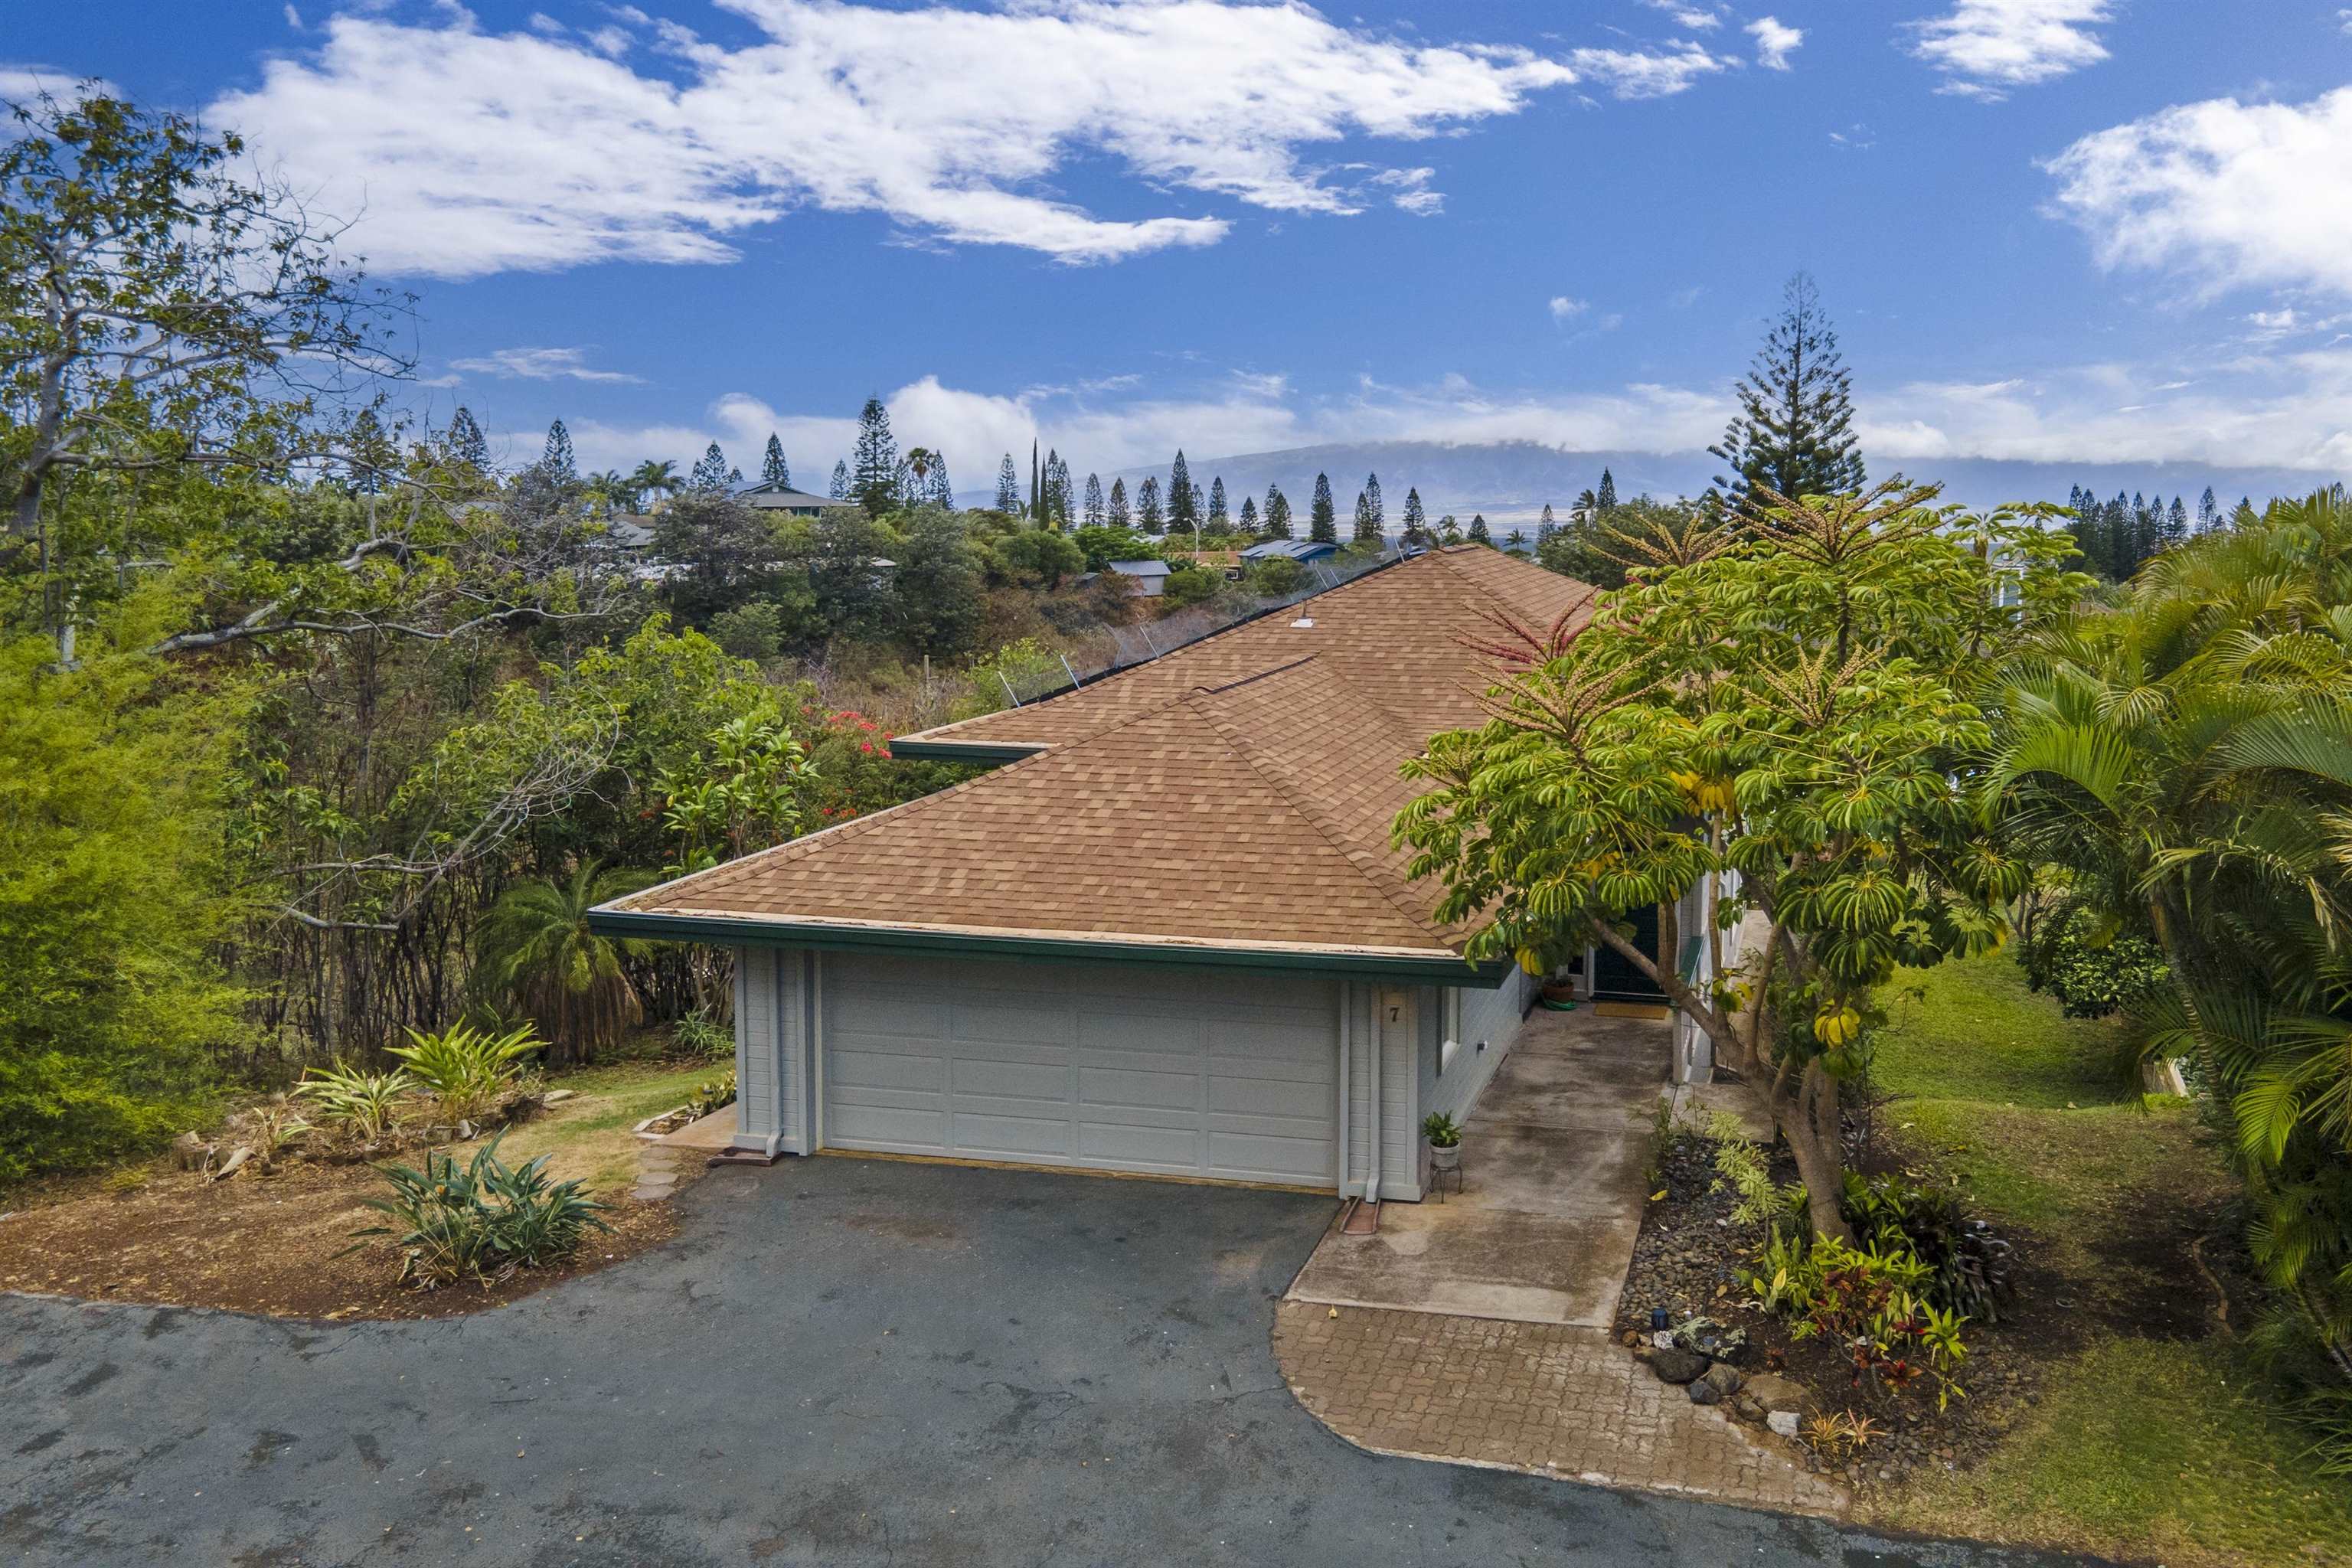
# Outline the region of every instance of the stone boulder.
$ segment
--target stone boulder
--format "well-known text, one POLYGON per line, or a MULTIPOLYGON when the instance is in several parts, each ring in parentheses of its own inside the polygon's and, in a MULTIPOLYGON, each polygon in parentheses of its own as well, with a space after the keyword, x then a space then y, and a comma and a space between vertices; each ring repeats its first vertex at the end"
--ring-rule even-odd
POLYGON ((1810 1400, 1810 1394, 1804 1386, 1789 1378, 1774 1373, 1760 1373, 1747 1379, 1743 1392, 1769 1410, 1803 1411, 1810 1400))
POLYGON ((1745 1380, 1738 1369, 1722 1363, 1718 1363, 1706 1369, 1702 1380, 1714 1388, 1720 1396, 1728 1397, 1740 1392, 1745 1380))
POLYGON ((1703 1377, 1710 1367, 1707 1358, 1696 1352, 1675 1347, 1665 1347, 1655 1350, 1650 1359, 1652 1367, 1661 1381, 1673 1384, 1689 1384, 1703 1377))

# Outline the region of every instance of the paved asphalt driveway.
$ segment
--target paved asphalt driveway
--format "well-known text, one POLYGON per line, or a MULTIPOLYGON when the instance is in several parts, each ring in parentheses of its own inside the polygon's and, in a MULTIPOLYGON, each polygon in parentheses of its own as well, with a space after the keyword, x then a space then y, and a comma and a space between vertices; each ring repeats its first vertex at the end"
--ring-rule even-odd
POLYGON ((488 1314, 436 1323, 314 1326, 182 1310, 0 1297, 0 1563, 1441 1563, 1990 1565, 2055 1560, 1878 1539, 1819 1522, 1360 1453, 1320 1428, 1281 1386, 1267 1349, 1272 1305, 1324 1227, 1328 1201, 1224 1189, 832 1159, 716 1172, 686 1194, 683 1234, 664 1249, 488 1314))

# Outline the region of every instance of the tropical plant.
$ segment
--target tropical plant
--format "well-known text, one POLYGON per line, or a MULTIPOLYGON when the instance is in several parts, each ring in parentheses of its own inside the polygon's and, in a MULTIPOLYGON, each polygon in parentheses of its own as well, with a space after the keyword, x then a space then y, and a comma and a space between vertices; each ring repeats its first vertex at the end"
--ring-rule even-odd
POLYGON ((632 507, 643 506, 649 496, 656 500, 677 494, 685 489, 686 479, 677 474, 674 461, 646 459, 626 477, 628 498, 632 507))
POLYGON ((2032 988, 2053 995, 2068 1017, 2097 1018, 2112 1016, 2163 990, 2168 978, 2162 951, 2154 942, 2124 931, 2122 921, 2069 897, 2038 916, 2028 937, 2017 943, 2017 958, 2032 988))
POLYGON ((709 1010, 698 1006, 677 1020, 674 1026, 674 1037, 677 1046, 688 1054, 716 1059, 733 1056, 735 1043, 732 1030, 713 1017, 709 1010))
POLYGON ((527 1025, 496 1034, 461 1023, 437 1032, 407 1031, 411 1045, 390 1049, 433 1100, 439 1123, 452 1127, 477 1120, 520 1079, 520 1061, 545 1045, 527 1025))
POLYGON ((1824 1458, 1837 1463, 1858 1454, 1885 1433, 1870 1417, 1849 1411, 1815 1415, 1805 1424, 1804 1433, 1807 1443, 1824 1458))
POLYGON ((465 1166, 440 1150, 428 1152, 423 1171, 394 1164, 376 1167, 394 1190, 390 1196, 362 1199, 364 1205, 388 1216, 392 1222, 352 1231, 354 1252, 374 1238, 390 1236, 403 1250, 402 1281, 425 1290, 469 1279, 487 1286, 523 1267, 537 1267, 570 1257, 587 1230, 611 1228, 600 1216, 607 1206, 587 1198, 579 1180, 551 1181, 546 1175, 547 1153, 510 1169, 496 1157, 502 1134, 477 1152, 465 1166))
POLYGON ((708 1116, 735 1102, 738 1097, 737 1073, 731 1069, 720 1077, 698 1085, 695 1091, 691 1106, 697 1117, 708 1116))
POLYGON ((339 1062, 328 1068, 311 1068, 289 1093, 313 1103, 322 1122, 347 1131, 362 1143, 374 1144, 396 1128, 401 1102, 420 1087, 418 1079, 404 1067, 388 1073, 373 1073, 339 1062))
POLYGON ((646 952, 646 942, 607 937, 590 929, 587 915, 595 906, 642 889, 650 880, 642 874, 583 860, 565 879, 522 883, 502 894, 478 930, 477 974, 485 989, 514 1005, 533 1020, 548 1039, 550 1061, 559 1064, 586 1061, 618 1044, 624 1031, 642 1016, 642 1004, 622 963, 623 957, 646 952))
POLYGON ((690 772, 665 773, 657 787, 667 802, 664 822, 678 841, 674 863, 664 868, 668 876, 698 870, 796 837, 803 826, 804 795, 815 780, 804 750, 773 709, 730 720, 708 734, 708 749, 690 772))
POLYGON ((1433 1148, 1451 1148, 1459 1146, 1462 1139, 1462 1129, 1450 1113, 1433 1112, 1423 1119, 1422 1129, 1424 1137, 1433 1148))
POLYGON ((1483 920, 1471 956, 1513 956, 1535 973, 1591 945, 1609 946, 1665 993, 1756 1091, 1793 1152, 1817 1231, 1843 1238, 1839 1089, 1868 1062, 1869 992, 1904 964, 1923 965, 1994 946, 2024 874, 1987 836, 1960 778, 1991 734, 1974 696, 2006 649, 2073 604, 2085 580, 2059 569, 2073 546, 2038 526, 2053 509, 1929 510, 1936 489, 1891 482, 1860 497, 1789 499, 1758 484, 1737 528, 1687 533, 1692 554, 1638 567, 1580 634, 1498 619, 1487 726, 1436 737, 1405 773, 1432 786, 1397 818, 1415 874, 1445 879, 1439 919, 1483 920), (1767 932, 1748 984, 1767 1005, 1744 1010, 1682 973, 1685 937, 1706 952, 1711 974, 1731 972, 1724 937, 1754 911, 1767 932), (1642 906, 1660 907, 1660 942, 1646 952, 1624 917, 1642 906), (1685 932, 1677 905, 1700 888, 1709 918, 1685 932))
MULTIPOLYGON (((1994 698, 1997 736, 1979 784, 1984 815, 2021 855, 2063 870, 2077 897, 2108 921, 2145 932, 2162 952, 2166 983, 2129 1006, 2147 1052, 2189 1060, 2223 1113, 2237 1164, 2251 1187, 2253 1256, 2333 1379, 2312 1393, 2321 1403, 2352 1389, 2352 498, 2337 486, 2163 552, 2144 567, 2119 610, 2076 614, 2038 634, 1994 698)), ((2352 1464, 2352 1433, 2337 1432, 2336 1454, 2352 1464)))

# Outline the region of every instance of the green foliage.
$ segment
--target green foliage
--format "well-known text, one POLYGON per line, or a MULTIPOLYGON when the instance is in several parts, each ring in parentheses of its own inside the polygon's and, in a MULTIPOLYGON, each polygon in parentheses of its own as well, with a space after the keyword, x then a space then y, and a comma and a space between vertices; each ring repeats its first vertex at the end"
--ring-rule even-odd
POLYGON ((1033 700, 1068 684, 1068 674, 1059 656, 1051 648, 1033 638, 1023 638, 1000 647, 971 667, 968 697, 955 705, 952 716, 959 719, 996 711, 1033 700))
MULTIPOLYGON (((1029 528, 1004 534, 993 542, 988 555, 993 574, 1002 580, 1027 587, 1052 589, 1087 568, 1087 557, 1069 536, 1051 530, 1029 528)), ((1147 549, 1141 555, 1148 556, 1154 552, 1147 549)))
POLYGON ((311 1068, 289 1092, 311 1103, 321 1122, 331 1128, 346 1131, 362 1143, 374 1144, 397 1127, 402 1100, 421 1087, 418 1079, 404 1067, 388 1073, 371 1073, 339 1062, 330 1068, 311 1068))
POLYGON ((1307 585, 1307 570, 1298 561, 1286 556, 1276 556, 1259 562, 1248 573, 1248 585, 1252 593, 1265 598, 1283 598, 1297 593, 1307 585))
POLYGON ((2236 1163, 2252 1188, 2252 1251, 2284 1303, 2303 1320, 2336 1388, 2352 1388, 2352 954, 2343 939, 2352 908, 2352 500, 2339 486, 2166 552, 2145 566, 2120 610, 2072 616, 2039 637, 1998 694, 2002 724, 1983 772, 1983 810, 2022 854, 2057 868, 2105 928, 2147 931, 2161 951, 2169 982, 2131 1005, 2132 1024, 2150 1054, 2189 1058, 2231 1121, 2236 1163))
POLYGON ((460 1024, 435 1032, 408 1030, 411 1045, 393 1047, 391 1053, 433 1100, 438 1122, 450 1126, 477 1120, 520 1079, 520 1061, 544 1046, 527 1025, 497 1033, 460 1024))
POLYGON ((1935 1271, 1907 1249, 1870 1244, 1857 1248, 1828 1237, 1819 1237, 1800 1254, 1789 1249, 1766 1255, 1766 1268, 1750 1275, 1750 1290, 1759 1301, 1792 1320, 1791 1332, 1800 1339, 1820 1335, 1844 1345, 1851 1351, 1857 1383, 1864 1378, 1898 1394, 1923 1381, 1935 1389, 1939 1408, 1967 1394, 1956 1376, 1967 1352, 1960 1332, 1965 1315, 1932 1305, 1926 1293, 1935 1271))
POLYGON ((927 505, 903 519, 904 543, 899 547, 895 582, 899 628, 908 647, 917 653, 941 658, 958 658, 971 652, 978 643, 982 621, 983 558, 960 515, 927 505))
POLYGON ((677 1047, 688 1054, 717 1059, 731 1057, 736 1047, 732 1031, 714 1019, 706 1009, 696 1008, 678 1019, 674 1026, 674 1035, 677 1047))
POLYGON ((496 1157, 500 1139, 494 1139, 463 1166, 442 1151, 428 1152, 424 1171, 396 1164, 376 1167, 394 1189, 391 1196, 362 1199, 365 1205, 389 1217, 391 1223, 354 1230, 355 1247, 378 1237, 391 1237, 403 1251, 402 1281, 423 1290, 470 1279, 487 1286, 521 1268, 539 1267, 570 1258, 587 1230, 611 1228, 600 1216, 607 1206, 587 1198, 579 1181, 551 1182, 545 1173, 550 1156, 543 1154, 510 1169, 496 1157))
POLYGON ((677 838, 675 858, 663 870, 667 877, 698 870, 797 837, 806 819, 806 798, 814 776, 804 751, 773 708, 730 721, 709 732, 706 749, 689 768, 663 773, 656 787, 666 801, 664 824, 677 838))
POLYGON ((1160 601, 1170 609, 1180 609, 1214 600, 1223 590, 1226 584, 1219 573, 1197 567, 1184 567, 1172 572, 1165 583, 1160 601))
POLYGON ((708 628, 710 638, 730 657, 761 661, 776 658, 781 647, 783 630, 782 616, 772 603, 757 601, 711 616, 708 628))
POLYGON ((708 1116, 735 1102, 738 1097, 737 1072, 730 1069, 719 1078, 700 1084, 695 1089, 692 1108, 697 1118, 708 1116))
POLYGON ((478 930, 476 980, 482 990, 520 1008, 547 1037, 551 1064, 585 1062, 615 1045, 624 1030, 642 1017, 642 1004, 622 964, 623 955, 643 953, 647 943, 607 937, 590 929, 588 914, 595 906, 642 889, 650 880, 641 872, 604 868, 589 859, 579 864, 565 879, 526 882, 505 891, 478 930))
POLYGON ((154 623, 114 616, 110 637, 86 636, 80 668, 57 669, 55 647, 43 637, 0 638, 0 1183, 159 1146, 200 1113, 214 1054, 244 1039, 240 993, 220 972, 215 949, 230 911, 220 859, 222 736, 236 712, 234 682, 215 696, 176 685, 156 663, 110 646, 116 636, 137 644, 154 623))
POLYGON ((1451 1115, 1442 1112, 1433 1112, 1423 1121, 1422 1129, 1424 1138, 1433 1148, 1452 1148, 1460 1145, 1463 1130, 1451 1115))
POLYGON ((1085 571, 1103 571, 1111 561, 1135 561, 1160 558, 1161 543, 1126 527, 1090 525, 1078 528, 1069 538, 1081 552, 1085 571))
POLYGON ((2160 948, 2144 938, 2121 932, 2114 920, 2071 900, 2042 914, 2029 938, 2017 945, 2017 959, 2032 988, 2056 997, 2065 1016, 2072 1018, 2105 1018, 2156 995, 2170 977, 2160 948))

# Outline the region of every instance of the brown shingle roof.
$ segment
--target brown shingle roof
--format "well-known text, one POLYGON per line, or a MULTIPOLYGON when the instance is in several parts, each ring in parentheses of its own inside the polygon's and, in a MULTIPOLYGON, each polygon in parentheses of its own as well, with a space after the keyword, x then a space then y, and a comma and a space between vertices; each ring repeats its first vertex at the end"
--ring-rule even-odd
POLYGON ((1458 639, 1489 629, 1482 616, 1499 611, 1543 630, 1565 614, 1577 629, 1590 615, 1594 588, 1486 548, 1464 545, 1433 552, 1372 573, 1285 611, 1253 620, 1052 699, 900 738, 927 755, 947 756, 951 746, 1008 747, 1053 745, 1098 727, 1108 716, 1155 708, 1199 686, 1223 684, 1312 653, 1341 664, 1359 695, 1421 737, 1484 721, 1472 696, 1489 678, 1458 639), (1292 626, 1303 615, 1313 626, 1292 626))
POLYGON ((609 905, 618 914, 836 930, 1449 959, 1470 928, 1435 923, 1436 887, 1410 881, 1388 826, 1414 794, 1398 770, 1437 730, 1480 720, 1471 694, 1489 679, 1458 637, 1483 630, 1477 611, 1496 606, 1546 625, 1564 613, 1588 614, 1591 589, 1484 550, 1431 555, 1370 575, 1298 606, 1317 626, 1294 629, 1286 614, 1236 628, 1058 700, 951 727, 963 735, 992 721, 1028 721, 1024 731, 986 738, 1042 743, 1044 750, 961 784, 609 905))

